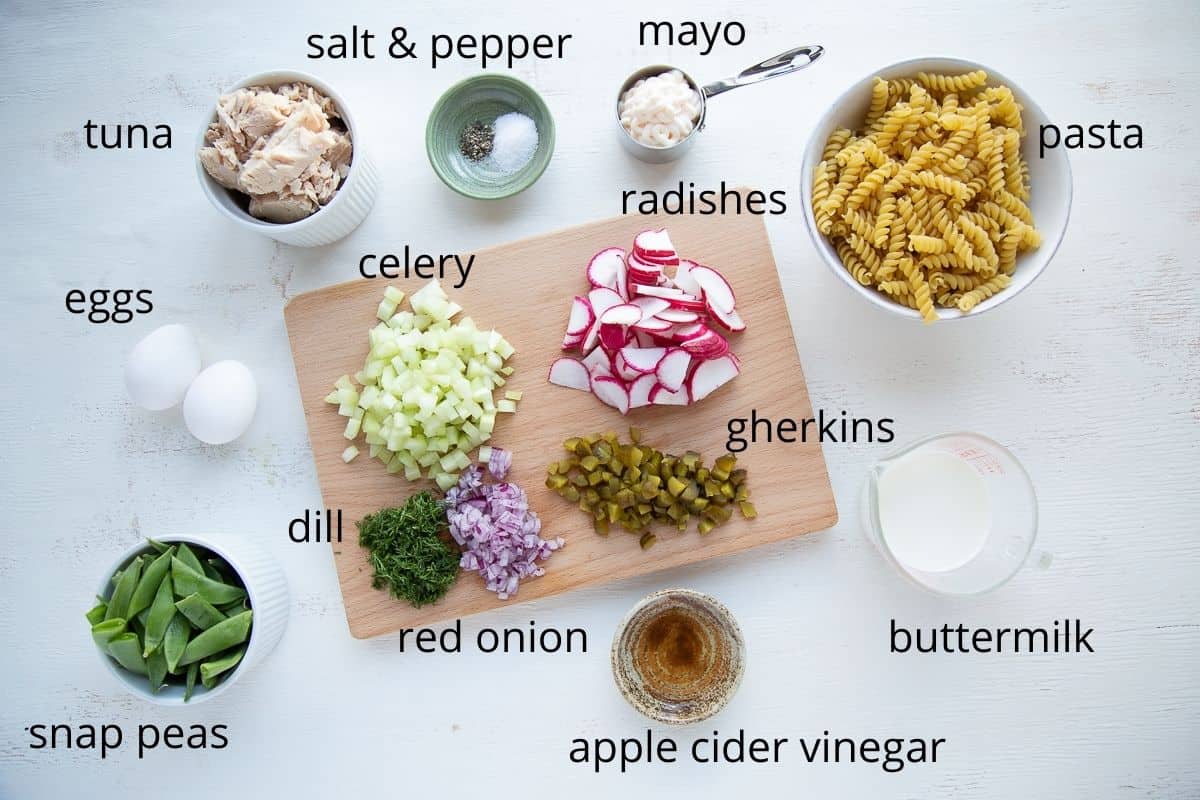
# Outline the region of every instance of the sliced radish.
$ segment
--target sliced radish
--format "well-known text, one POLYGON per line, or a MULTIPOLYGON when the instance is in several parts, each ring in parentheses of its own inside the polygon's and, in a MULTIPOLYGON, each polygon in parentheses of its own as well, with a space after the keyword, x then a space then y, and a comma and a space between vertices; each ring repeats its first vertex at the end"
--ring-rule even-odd
POLYGON ((640 306, 630 303, 622 303, 609 308, 599 316, 602 325, 630 326, 640 321, 643 317, 643 310, 640 306))
POLYGON ((701 265, 696 265, 690 268, 688 275, 700 285, 706 303, 711 306, 720 310, 725 313, 732 313, 735 309, 735 296, 731 287, 724 277, 714 269, 701 265))
POLYGON ((601 316, 610 308, 624 303, 619 293, 613 289, 606 287, 597 287, 589 291, 587 298, 591 306, 592 311, 596 318, 601 316))
POLYGON ((631 293, 630 294, 628 275, 628 268, 624 258, 622 258, 617 267, 615 281, 615 286, 613 288, 617 291, 623 302, 629 302, 631 293))
MULTIPOLYGON (((665 309, 657 312, 653 315, 658 318, 674 324, 687 324, 696 322, 699 318, 698 312, 678 309, 678 308, 669 307, 665 309)), ((661 299, 659 298, 642 298, 645 299, 661 299)))
POLYGON ((715 307, 710 305, 709 310, 711 316, 718 324, 731 332, 739 332, 746 330, 746 325, 738 313, 734 311, 726 313, 715 307))
POLYGON ((672 258, 677 260, 677 252, 665 228, 660 229, 642 231, 635 236, 633 244, 634 251, 643 255, 660 259, 672 258))
POLYGON ((591 352, 598 345, 601 325, 598 319, 593 322, 580 346, 582 351, 586 354, 591 352))
POLYGON ((654 332, 667 332, 673 324, 657 317, 651 317, 642 320, 635 324, 635 328, 639 330, 654 332))
POLYGON ((680 346, 689 353, 703 359, 717 358, 728 352, 728 342, 721 335, 714 331, 708 330, 704 334, 684 340, 680 346))
POLYGON ((635 327, 634 332, 634 342, 637 346, 645 348, 662 346, 660 342, 656 341, 656 336, 651 332, 643 331, 635 327))
POLYGON ((671 392, 679 391, 684 384, 688 369, 692 359, 690 354, 682 349, 674 348, 666 352, 656 366, 655 371, 658 381, 671 392))
POLYGON ((639 377, 629 385, 628 389, 630 408, 637 408, 646 406, 651 404, 649 396, 651 392, 658 384, 656 377, 652 374, 646 374, 639 377))
POLYGON ((672 287, 663 286, 639 284, 633 287, 636 294, 640 295, 667 299, 669 301, 678 300, 692 300, 680 290, 672 287))
POLYGON ((576 296, 573 300, 566 331, 568 335, 584 335, 595 318, 590 302, 585 298, 576 296))
POLYGON ((671 297, 667 298, 670 303, 672 308, 700 313, 706 311, 707 307, 703 300, 698 299, 687 296, 671 297))
POLYGON ((561 357, 552 364, 548 374, 548 381, 553 384, 573 389, 591 391, 590 375, 586 367, 578 360, 566 357, 561 357))
POLYGON ((628 413, 630 406, 630 398, 629 393, 621 381, 614 377, 600 376, 593 376, 591 380, 591 390, 602 402, 615 408, 623 415, 628 413))
POLYGON ((710 331, 704 323, 695 323, 676 327, 672 332, 672 337, 674 341, 681 342, 701 336, 710 331))
POLYGON ((662 264, 642 258, 636 253, 630 253, 626 258, 626 264, 631 274, 639 273, 649 276, 659 277, 664 275, 664 269, 662 264))
POLYGON ((615 352, 624 346, 627 340, 626 331, 621 325, 608 323, 601 323, 600 327, 599 340, 602 347, 611 352, 615 352))
POLYGON ((673 279, 675 285, 692 296, 697 297, 701 295, 702 291, 701 287, 690 274, 691 269, 700 265, 695 262, 687 259, 680 259, 679 264, 674 274, 673 279))
POLYGON ((644 373, 633 368, 626 360, 623 355, 625 347, 612 358, 615 377, 619 378, 628 385, 640 377, 644 373))
POLYGON ((644 296, 639 296, 630 301, 634 305, 642 309, 642 319, 657 316, 670 308, 670 302, 663 298, 644 296))
POLYGON ((659 363, 667 354, 667 350, 661 347, 649 348, 640 348, 627 346, 620 351, 620 356, 629 367, 640 374, 655 373, 659 363))
POLYGON ((590 375, 602 375, 611 377, 613 373, 611 361, 606 353, 601 348, 596 348, 590 352, 582 359, 581 363, 586 369, 590 375))
POLYGON ((619 265, 623 265, 626 253, 622 248, 612 247, 600 251, 591 258, 586 269, 586 274, 590 284, 594 287, 600 287, 615 288, 619 265))
POLYGON ((583 342, 586 334, 576 334, 578 335, 567 334, 564 338, 562 345, 562 349, 568 351, 579 347, 583 342))
POLYGON ((699 402, 721 386, 727 383, 739 374, 740 370, 735 360, 728 355, 720 358, 703 361, 697 365, 688 382, 688 392, 691 402, 699 402))
POLYGON ((649 397, 651 404, 656 405, 689 405, 689 395, 685 388, 678 391, 672 391, 663 385, 658 383, 650 392, 649 397))

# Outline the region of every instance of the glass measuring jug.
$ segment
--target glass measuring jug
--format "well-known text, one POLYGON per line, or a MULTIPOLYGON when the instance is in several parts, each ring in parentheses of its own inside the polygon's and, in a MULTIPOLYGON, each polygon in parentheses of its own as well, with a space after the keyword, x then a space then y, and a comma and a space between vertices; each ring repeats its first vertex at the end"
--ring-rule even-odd
POLYGON ((952 433, 922 439, 878 462, 870 469, 862 497, 862 516, 867 536, 898 571, 926 589, 942 594, 971 595, 986 592, 1005 583, 1024 565, 1032 550, 1037 530, 1037 500, 1029 476, 1011 452, 993 440, 973 433, 952 433))

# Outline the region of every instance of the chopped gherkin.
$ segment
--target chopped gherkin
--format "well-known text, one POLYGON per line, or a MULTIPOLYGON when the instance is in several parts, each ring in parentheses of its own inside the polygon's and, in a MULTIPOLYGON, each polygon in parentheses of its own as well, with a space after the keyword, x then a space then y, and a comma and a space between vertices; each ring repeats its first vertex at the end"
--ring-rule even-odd
POLYGON ((641 549, 649 549, 658 538, 649 528, 657 522, 685 532, 691 519, 697 518, 697 531, 704 536, 731 518, 735 505, 747 520, 758 515, 751 501, 746 469, 736 467, 736 455, 722 454, 707 468, 700 453, 688 450, 681 457, 661 452, 643 442, 640 430, 630 429, 630 443, 623 443, 613 432, 568 438, 563 444, 566 458, 548 465, 546 486, 590 516, 598 535, 608 535, 613 525, 638 536, 641 549))

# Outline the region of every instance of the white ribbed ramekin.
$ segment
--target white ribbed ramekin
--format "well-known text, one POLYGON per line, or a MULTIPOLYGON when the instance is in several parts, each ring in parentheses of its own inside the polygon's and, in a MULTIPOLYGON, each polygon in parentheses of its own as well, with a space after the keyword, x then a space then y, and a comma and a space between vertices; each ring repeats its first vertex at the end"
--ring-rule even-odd
MULTIPOLYGON (((159 541, 169 544, 184 542, 204 547, 224 559, 240 578, 247 591, 253 616, 248 648, 242 660, 225 679, 210 691, 198 683, 188 706, 211 699, 225 692, 243 673, 268 656, 278 643, 287 625, 290 609, 288 586, 283 572, 278 563, 255 543, 245 537, 225 534, 178 534, 162 537, 159 541)), ((162 705, 183 706, 184 686, 170 685, 154 695, 150 690, 147 678, 127 671, 97 647, 92 646, 111 673, 126 690, 145 700, 162 705)), ((155 552, 149 544, 143 543, 129 549, 105 572, 97 594, 107 599, 113 590, 111 576, 139 554, 155 552)))
MULTIPOLYGON (((197 155, 195 161, 199 181, 207 197, 221 213, 243 227, 288 244, 307 247, 329 244, 346 236, 363 221, 373 206, 379 187, 378 173, 365 148, 363 136, 342 96, 321 80, 305 73, 291 70, 275 70, 250 76, 236 83, 228 91, 255 85, 275 87, 286 83, 303 82, 320 91, 331 99, 350 133, 352 145, 352 159, 347 175, 330 202, 305 219, 290 223, 274 223, 252 217, 236 197, 237 193, 223 187, 206 172, 197 155)), ((215 108, 200 127, 195 149, 197 154, 204 145, 204 137, 210 123, 216 120, 215 108)))

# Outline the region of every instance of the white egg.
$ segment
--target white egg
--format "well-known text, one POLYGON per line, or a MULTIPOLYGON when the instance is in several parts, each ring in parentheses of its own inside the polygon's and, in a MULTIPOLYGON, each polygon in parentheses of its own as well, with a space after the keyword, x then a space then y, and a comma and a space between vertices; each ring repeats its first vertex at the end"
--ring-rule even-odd
POLYGON ((170 324, 158 328, 141 340, 130 353, 125 366, 125 381, 128 394, 135 404, 148 410, 164 410, 179 404, 201 368, 201 356, 196 340, 188 328, 179 324, 170 324))
POLYGON ((187 392, 183 405, 183 416, 188 429, 197 439, 209 444, 223 444, 234 440, 243 434, 253 419, 257 403, 257 386, 253 375, 245 365, 238 361, 228 360, 215 363, 205 369, 195 378, 187 392))

